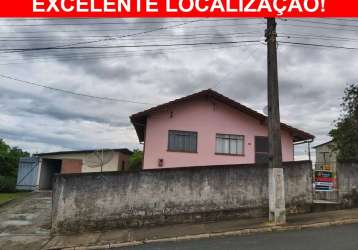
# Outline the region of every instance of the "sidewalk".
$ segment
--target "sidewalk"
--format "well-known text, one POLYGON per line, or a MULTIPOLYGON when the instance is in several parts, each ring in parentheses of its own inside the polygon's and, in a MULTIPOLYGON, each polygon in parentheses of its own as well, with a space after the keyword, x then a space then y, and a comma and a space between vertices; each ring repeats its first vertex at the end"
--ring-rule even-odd
POLYGON ((224 221, 208 223, 192 224, 183 224, 157 227, 151 228, 116 230, 104 232, 85 233, 78 235, 65 236, 61 235, 55 236, 41 249, 106 249, 117 247, 142 244, 152 242, 186 240, 235 235, 242 235, 274 231, 299 230, 309 228, 314 228, 335 225, 354 223, 358 223, 358 209, 353 209, 349 210, 343 210, 315 213, 288 216, 288 224, 281 226, 272 226, 268 224, 266 218, 224 221))

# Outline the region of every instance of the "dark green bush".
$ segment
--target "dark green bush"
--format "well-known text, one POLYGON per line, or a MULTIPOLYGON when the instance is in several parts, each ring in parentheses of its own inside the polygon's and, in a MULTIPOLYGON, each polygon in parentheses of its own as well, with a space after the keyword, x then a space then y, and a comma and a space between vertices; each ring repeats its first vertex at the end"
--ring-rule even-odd
POLYGON ((29 153, 25 152, 20 149, 16 147, 12 147, 6 144, 6 142, 2 139, 0 139, 0 192, 16 192, 16 185, 17 177, 16 179, 17 174, 19 161, 21 157, 28 157, 29 153))
POLYGON ((16 177, 8 176, 0 176, 0 192, 15 192, 16 190, 16 177))
POLYGON ((129 170, 132 171, 138 171, 142 169, 143 156, 143 152, 139 150, 135 149, 133 153, 129 158, 129 170))

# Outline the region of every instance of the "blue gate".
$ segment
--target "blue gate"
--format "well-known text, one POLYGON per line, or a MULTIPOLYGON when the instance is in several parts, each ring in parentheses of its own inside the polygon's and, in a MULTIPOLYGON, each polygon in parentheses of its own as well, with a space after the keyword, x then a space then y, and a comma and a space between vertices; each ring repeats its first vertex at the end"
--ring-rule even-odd
POLYGON ((16 188, 19 190, 35 190, 38 186, 37 179, 38 181, 39 165, 39 159, 36 157, 24 157, 26 158, 21 158, 19 164, 18 168, 17 183, 16 188))

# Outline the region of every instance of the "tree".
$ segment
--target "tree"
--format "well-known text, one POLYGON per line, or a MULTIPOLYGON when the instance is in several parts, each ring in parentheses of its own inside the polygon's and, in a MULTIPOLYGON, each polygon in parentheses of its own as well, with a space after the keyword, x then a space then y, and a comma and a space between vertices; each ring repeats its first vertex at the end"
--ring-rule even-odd
POLYGON ((140 170, 142 169, 143 159, 143 152, 137 149, 133 151, 133 153, 129 158, 129 168, 131 171, 135 171, 140 170))
POLYGON ((344 94, 343 101, 341 105, 342 110, 339 119, 335 123, 335 128, 331 130, 329 134, 333 139, 335 145, 335 149, 338 153, 338 161, 351 160, 358 160, 358 84, 352 84, 345 88, 344 94))
POLYGON ((11 147, 5 143, 1 138, 0 141, 0 191, 4 191, 6 192, 13 191, 15 190, 17 171, 20 158, 23 157, 29 156, 29 153, 25 152, 20 149, 16 147, 11 147))
POLYGON ((0 175, 3 176, 11 176, 16 177, 19 160, 22 156, 23 157, 29 156, 29 153, 25 152, 20 149, 16 147, 11 147, 5 143, 1 138, 0 140, 0 175))

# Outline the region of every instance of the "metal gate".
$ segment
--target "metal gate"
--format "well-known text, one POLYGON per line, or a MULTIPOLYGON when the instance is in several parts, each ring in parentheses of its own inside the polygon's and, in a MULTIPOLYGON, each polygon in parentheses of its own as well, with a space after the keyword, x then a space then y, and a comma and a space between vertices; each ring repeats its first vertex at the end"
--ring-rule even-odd
POLYGON ((38 185, 37 181, 38 179, 39 165, 39 159, 36 157, 24 157, 26 158, 21 158, 19 164, 18 168, 17 183, 16 188, 20 190, 34 190, 36 189, 38 185))

